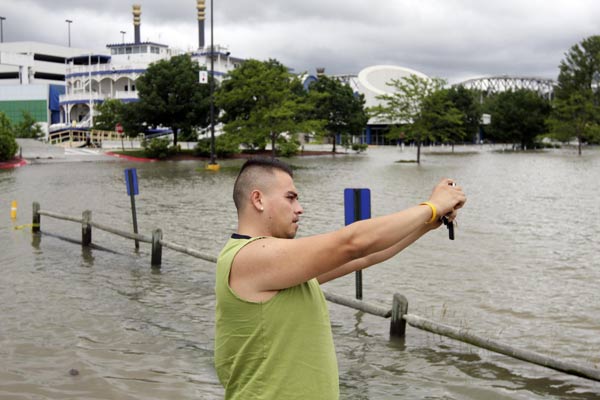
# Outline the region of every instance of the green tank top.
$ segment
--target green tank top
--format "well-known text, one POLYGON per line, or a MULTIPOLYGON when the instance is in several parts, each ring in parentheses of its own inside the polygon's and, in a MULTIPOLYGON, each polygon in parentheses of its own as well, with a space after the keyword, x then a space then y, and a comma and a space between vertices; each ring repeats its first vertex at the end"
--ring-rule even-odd
POLYGON ((218 257, 216 279, 216 299, 215 365, 218 376, 226 391, 225 399, 238 400, 259 399, 263 400, 314 399, 326 400, 339 398, 338 370, 329 317, 326 301, 317 280, 313 279, 300 285, 279 291, 274 297, 264 302, 251 302, 242 299, 235 294, 229 285, 229 275, 233 259, 241 248, 252 241, 262 238, 238 239, 231 238, 218 257))

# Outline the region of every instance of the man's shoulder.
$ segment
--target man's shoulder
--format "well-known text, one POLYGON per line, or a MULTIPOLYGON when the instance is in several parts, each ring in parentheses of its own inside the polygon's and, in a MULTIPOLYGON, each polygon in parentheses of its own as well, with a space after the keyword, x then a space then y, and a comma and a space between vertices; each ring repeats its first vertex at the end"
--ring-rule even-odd
POLYGON ((247 245, 257 240, 267 238, 263 236, 251 237, 243 235, 233 234, 228 240, 225 244, 220 253, 218 257, 218 261, 227 257, 232 256, 236 256, 237 252, 247 245))

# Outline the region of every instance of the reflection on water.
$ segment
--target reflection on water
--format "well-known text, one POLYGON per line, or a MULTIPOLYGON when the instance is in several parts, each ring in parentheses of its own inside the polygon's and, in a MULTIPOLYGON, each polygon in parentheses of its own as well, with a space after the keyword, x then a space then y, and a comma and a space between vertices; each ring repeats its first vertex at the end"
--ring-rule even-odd
MULTIPOLYGON (((0 300, 2 315, 0 334, 0 399, 113 399, 218 399, 224 396, 212 366, 214 303, 212 264, 164 249, 162 270, 150 269, 150 247, 143 243, 137 254, 132 242, 94 229, 94 248, 80 248, 81 226, 42 217, 42 235, 32 235, 29 229, 15 230, 12 225, 29 224, 31 202, 39 200, 42 209, 73 215, 92 209, 94 220, 123 229, 131 229, 130 204, 123 181, 123 169, 137 167, 141 194, 136 198, 139 232, 149 235, 154 228, 161 228, 165 239, 215 255, 237 223, 230 191, 241 161, 226 161, 218 174, 206 172, 198 162, 141 163, 60 163, 29 166, 12 171, 0 171, 0 215, 6 215, 0 229, 0 300), (13 223, 8 220, 10 200, 19 200, 19 219, 13 223), (69 374, 71 368, 80 371, 76 377, 69 374)), ((409 299, 409 312, 457 326, 521 347, 580 363, 600 365, 600 303, 597 296, 600 277, 596 254, 600 251, 600 225, 591 218, 600 190, 600 151, 590 149, 581 158, 566 150, 521 154, 472 151, 452 155, 426 153, 421 165, 394 162, 415 157, 413 151, 394 148, 371 148, 367 154, 292 159, 304 212, 299 234, 304 236, 343 226, 343 188, 370 187, 372 195, 372 215, 386 214, 422 201, 441 177, 452 176, 465 188, 470 200, 461 215, 455 241, 449 241, 445 230, 434 233, 392 260, 363 273, 364 300, 389 307, 394 292, 402 293, 409 299)), ((547 399, 600 399, 600 384, 537 367, 407 327, 406 339, 388 341, 389 321, 332 304, 330 308, 339 362, 342 399, 428 398, 435 399, 547 399)), ((347 296, 354 296, 354 279, 351 275, 326 285, 328 290, 347 296)))

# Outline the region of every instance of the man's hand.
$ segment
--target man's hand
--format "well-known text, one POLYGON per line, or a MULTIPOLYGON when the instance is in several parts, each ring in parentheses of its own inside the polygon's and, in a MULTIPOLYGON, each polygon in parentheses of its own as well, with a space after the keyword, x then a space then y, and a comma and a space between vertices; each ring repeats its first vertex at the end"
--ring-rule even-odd
POLYGON ((439 184, 435 186, 429 200, 433 204, 434 204, 440 217, 445 216, 447 217, 449 221, 453 221, 456 217, 458 209, 462 208, 466 201, 466 197, 461 187, 451 184, 456 183, 451 179, 443 179, 439 184))

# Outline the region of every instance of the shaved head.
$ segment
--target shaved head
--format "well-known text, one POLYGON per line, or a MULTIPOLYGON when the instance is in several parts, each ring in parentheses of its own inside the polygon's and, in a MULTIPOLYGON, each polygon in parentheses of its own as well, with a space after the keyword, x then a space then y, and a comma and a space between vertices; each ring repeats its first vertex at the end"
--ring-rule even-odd
POLYGON ((276 159, 264 158, 254 158, 246 161, 242 166, 234 186, 233 196, 234 202, 239 214, 247 202, 248 196, 252 191, 256 189, 264 191, 268 188, 270 182, 275 176, 275 171, 278 170, 284 172, 293 178, 293 173, 290 167, 286 164, 276 159))

